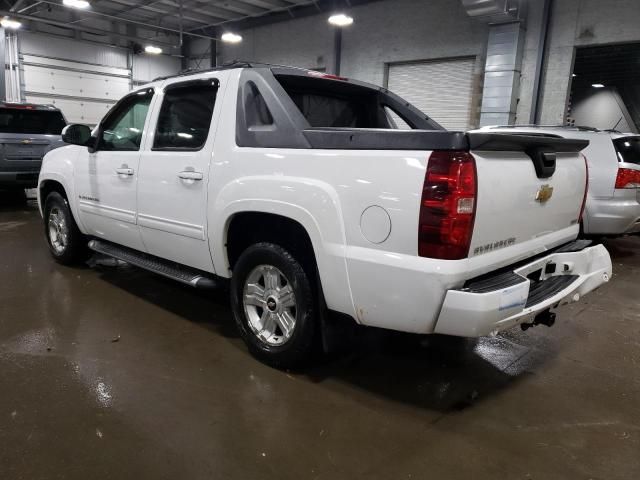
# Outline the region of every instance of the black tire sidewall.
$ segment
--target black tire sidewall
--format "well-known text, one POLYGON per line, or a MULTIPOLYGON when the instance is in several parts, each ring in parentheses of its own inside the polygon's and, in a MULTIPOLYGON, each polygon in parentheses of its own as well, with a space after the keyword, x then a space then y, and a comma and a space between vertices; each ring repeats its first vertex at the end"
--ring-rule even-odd
POLYGON ((84 242, 84 237, 77 227, 67 200, 62 195, 57 192, 51 192, 47 197, 45 201, 45 205, 43 214, 45 235, 51 253, 55 260, 63 264, 73 264, 83 259, 86 255, 87 248, 84 242), (51 243, 48 226, 50 211, 56 206, 63 216, 68 227, 68 242, 65 249, 62 253, 56 252, 51 243))
POLYGON ((280 368, 294 368, 303 364, 312 352, 316 326, 316 308, 314 300, 312 285, 307 274, 301 265, 288 251, 277 245, 269 243, 259 243, 248 248, 239 258, 234 268, 231 284, 231 304, 234 318, 241 335, 252 354, 267 364, 280 368), (242 299, 245 282, 248 275, 257 265, 271 265, 279 269, 287 279, 293 290, 296 298, 296 324, 293 334, 284 345, 269 345, 259 340, 248 325, 242 299))

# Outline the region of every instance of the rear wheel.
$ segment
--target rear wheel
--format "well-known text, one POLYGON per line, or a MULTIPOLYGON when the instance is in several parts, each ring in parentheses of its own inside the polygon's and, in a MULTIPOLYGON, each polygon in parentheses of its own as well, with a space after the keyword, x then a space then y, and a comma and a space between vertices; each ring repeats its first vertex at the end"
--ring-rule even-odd
POLYGON ((45 200, 44 219, 45 234, 48 242, 50 251, 54 259, 61 264, 69 265, 77 263, 87 259, 89 254, 86 237, 79 230, 71 212, 68 202, 60 193, 54 191, 49 194, 45 200))
POLYGON ((242 337, 252 354, 265 363, 280 368, 294 368, 303 365, 310 357, 313 351, 316 330, 318 324, 312 285, 307 274, 299 262, 286 249, 271 243, 258 243, 248 248, 243 252, 235 265, 231 285, 231 301, 234 317, 242 337))

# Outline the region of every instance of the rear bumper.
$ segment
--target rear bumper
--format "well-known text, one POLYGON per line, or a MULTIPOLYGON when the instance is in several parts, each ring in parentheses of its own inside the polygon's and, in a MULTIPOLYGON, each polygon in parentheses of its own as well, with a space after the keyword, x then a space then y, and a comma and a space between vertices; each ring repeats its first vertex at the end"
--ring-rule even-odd
POLYGON ((612 265, 610 257, 604 246, 599 245, 572 252, 556 252, 533 261, 508 272, 479 282, 469 284, 466 288, 448 291, 433 332, 450 335, 468 337, 477 337, 492 334, 523 323, 530 323, 537 314, 547 309, 577 301, 584 295, 592 291, 608 281, 612 273, 612 265), (541 271, 539 281, 534 282, 526 277, 541 271))
POLYGON ((606 199, 590 199, 587 205, 584 227, 585 233, 595 235, 620 235, 640 232, 640 190, 628 189, 630 190, 617 190, 612 198, 606 199))
POLYGON ((26 171, 0 172, 0 187, 9 187, 32 188, 37 186, 39 171, 26 171))

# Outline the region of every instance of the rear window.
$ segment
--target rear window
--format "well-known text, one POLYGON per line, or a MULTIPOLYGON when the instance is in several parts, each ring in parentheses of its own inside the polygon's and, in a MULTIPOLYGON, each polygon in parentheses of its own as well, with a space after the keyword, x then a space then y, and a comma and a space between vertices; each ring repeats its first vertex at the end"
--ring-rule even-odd
MULTIPOLYGON (((303 115, 312 127, 335 128, 377 128, 382 129, 417 128, 390 105, 394 103, 386 93, 378 90, 357 84, 298 75, 276 75, 277 79, 303 115)), ((418 128, 434 129, 442 129, 438 124, 423 117, 423 124, 418 128)))
POLYGON ((640 165, 640 137, 624 137, 613 140, 614 146, 616 150, 618 158, 620 162, 631 163, 638 165, 640 165))
POLYGON ((60 135, 62 130, 67 125, 62 115, 59 111, 33 110, 10 108, 0 108, 0 133, 29 134, 49 134, 60 135))

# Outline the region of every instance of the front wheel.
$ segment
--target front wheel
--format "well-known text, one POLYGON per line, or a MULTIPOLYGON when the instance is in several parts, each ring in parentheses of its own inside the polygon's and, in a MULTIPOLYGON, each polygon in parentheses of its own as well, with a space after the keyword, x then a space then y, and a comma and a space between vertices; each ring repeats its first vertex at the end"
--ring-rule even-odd
POLYGON ((47 197, 45 201, 44 216, 44 223, 45 233, 51 254, 56 261, 62 264, 67 265, 75 264, 87 259, 89 251, 87 247, 87 240, 78 228, 66 199, 59 192, 51 192, 47 197))
POLYGON ((311 283, 307 274, 299 262, 285 249, 277 245, 269 243, 258 243, 244 251, 235 265, 231 283, 231 303, 234 317, 242 337, 252 354, 263 362, 278 368, 297 368, 308 360, 313 350, 317 327, 317 316, 311 283))

